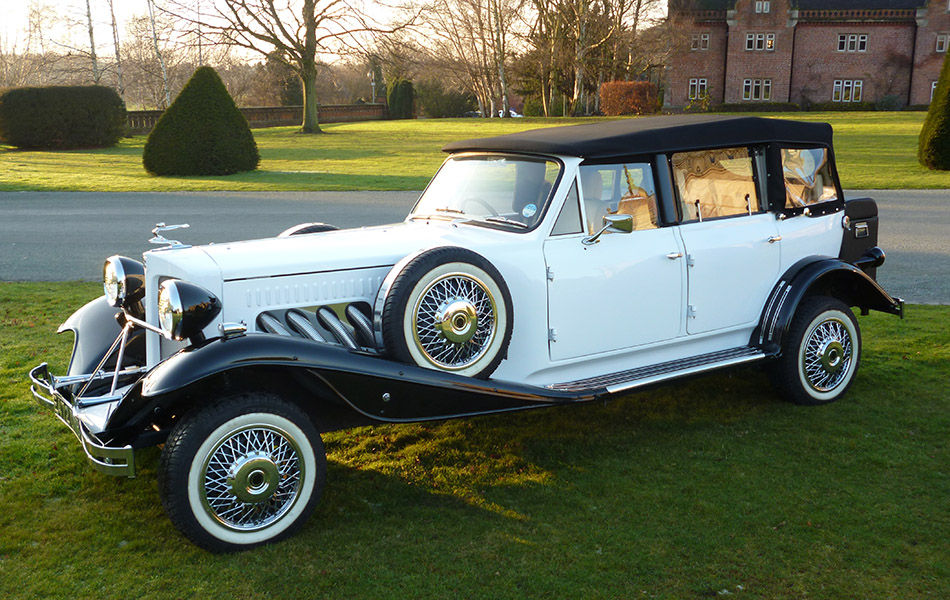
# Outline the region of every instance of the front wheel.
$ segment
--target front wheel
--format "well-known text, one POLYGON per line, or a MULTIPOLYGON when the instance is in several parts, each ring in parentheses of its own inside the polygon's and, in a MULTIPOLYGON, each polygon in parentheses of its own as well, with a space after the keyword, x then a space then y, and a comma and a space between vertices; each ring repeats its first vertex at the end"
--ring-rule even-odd
POLYGON ((163 506, 176 527, 196 545, 213 552, 227 552, 245 549, 285 538, 300 528, 314 510, 325 484, 326 458, 321 438, 309 418, 298 407, 275 396, 263 394, 248 394, 224 398, 197 412, 186 416, 172 431, 162 453, 158 483, 163 506))
POLYGON ((860 330, 857 321, 849 307, 839 300, 828 297, 814 297, 803 301, 796 313, 783 346, 783 350, 772 371, 773 382, 781 395, 786 399, 797 404, 814 405, 833 402, 843 395, 852 384, 860 362, 861 344, 860 330))

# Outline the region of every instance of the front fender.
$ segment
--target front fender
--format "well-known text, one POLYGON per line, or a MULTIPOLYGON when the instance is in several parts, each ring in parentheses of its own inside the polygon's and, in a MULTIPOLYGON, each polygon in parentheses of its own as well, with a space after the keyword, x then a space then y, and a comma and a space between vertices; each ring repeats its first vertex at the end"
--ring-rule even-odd
POLYGON ((759 325, 753 334, 751 344, 760 346, 768 354, 780 354, 782 344, 798 306, 804 298, 817 295, 835 297, 850 306, 858 306, 864 315, 871 309, 903 317, 903 300, 890 296, 879 284, 860 268, 850 263, 834 258, 802 260, 790 268, 780 280, 771 293, 762 314, 759 325))
MULTIPOLYGON (((507 382, 486 381, 394 362, 372 354, 347 350, 340 347, 287 336, 254 333, 230 339, 215 339, 180 351, 159 365, 143 378, 140 395, 123 400, 110 419, 109 429, 140 423, 154 412, 167 412, 192 390, 218 376, 229 376, 237 380, 238 371, 251 371, 271 379, 253 381, 256 389, 286 390, 288 386, 304 381, 309 385, 300 387, 306 403, 308 389, 318 388, 364 416, 380 422, 403 422, 467 416, 594 399, 596 394, 566 392, 507 382)), ((311 393, 310 404, 318 403, 322 399, 311 393)))
MULTIPOLYGON (((111 306, 103 295, 86 304, 71 315, 58 329, 57 333, 71 331, 75 334, 73 348, 67 375, 89 374, 98 366, 122 330, 115 317, 122 311, 111 306)), ((139 329, 130 335, 126 345, 123 364, 145 364, 145 332, 139 329)), ((106 368, 114 369, 114 358, 106 364, 106 368)))

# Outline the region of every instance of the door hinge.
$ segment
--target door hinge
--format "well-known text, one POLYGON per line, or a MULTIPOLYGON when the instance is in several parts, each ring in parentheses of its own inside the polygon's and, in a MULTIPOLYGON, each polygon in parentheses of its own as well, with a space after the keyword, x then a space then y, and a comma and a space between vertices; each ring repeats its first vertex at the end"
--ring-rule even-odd
POLYGON ((690 267, 694 267, 696 263, 695 258, 693 254, 687 254, 687 265, 690 267))
POLYGON ((548 266, 546 269, 546 277, 548 281, 553 281, 554 279, 554 271, 552 267, 548 266))
POLYGON ((557 338, 557 334, 556 329, 552 328, 549 328, 548 333, 548 338, 549 342, 556 342, 557 338))
POLYGON ((695 306, 693 305, 688 305, 687 312, 688 319, 689 318, 694 318, 694 320, 697 316, 697 311, 695 306))

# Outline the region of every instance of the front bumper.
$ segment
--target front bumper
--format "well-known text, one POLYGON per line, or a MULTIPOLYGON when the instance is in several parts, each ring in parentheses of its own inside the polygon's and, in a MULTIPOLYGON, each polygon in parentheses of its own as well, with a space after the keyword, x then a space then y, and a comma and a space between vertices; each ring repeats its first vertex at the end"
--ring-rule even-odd
POLYGON ((78 438, 91 465, 99 471, 110 475, 134 477, 134 452, 131 446, 114 447, 103 445, 79 417, 83 407, 74 405, 59 391, 61 387, 83 382, 80 378, 72 377, 58 378, 50 374, 47 363, 43 363, 30 371, 31 391, 37 402, 42 406, 52 409, 54 413, 78 438))

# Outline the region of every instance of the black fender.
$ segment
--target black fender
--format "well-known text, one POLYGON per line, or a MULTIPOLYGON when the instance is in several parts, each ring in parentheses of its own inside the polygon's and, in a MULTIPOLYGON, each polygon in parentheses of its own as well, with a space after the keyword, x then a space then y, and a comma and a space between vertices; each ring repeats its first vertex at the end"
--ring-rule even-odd
MULTIPOLYGON (((111 306, 103 295, 86 304, 71 315, 58 329, 57 333, 72 331, 74 335, 73 348, 67 375, 89 374, 98 366, 123 329, 117 319, 122 310, 111 306)), ((145 365, 145 331, 136 329, 129 335, 123 360, 124 365, 134 364, 145 365)), ((115 355, 105 364, 106 368, 115 369, 115 355)))
POLYGON ((330 401, 351 409, 371 422, 406 422, 478 415, 596 399, 605 393, 573 393, 507 382, 487 381, 395 362, 373 354, 292 337, 261 333, 252 333, 228 339, 218 338, 181 350, 157 366, 142 379, 140 391, 125 397, 109 419, 107 430, 134 430, 146 425, 159 414, 174 414, 178 406, 219 389, 219 384, 229 379, 241 381, 241 386, 252 385, 259 390, 287 391, 290 384, 297 393, 288 399, 299 401, 311 414, 320 415, 321 405, 330 401))
MULTIPOLYGON (((903 317, 903 300, 891 296, 870 276, 856 265, 834 258, 809 258, 798 262, 784 274, 769 296, 761 316, 759 325, 753 333, 750 345, 761 347, 768 355, 776 355, 780 353, 783 340, 800 303, 806 297, 820 295, 834 297, 853 307, 858 306, 863 314, 875 310, 903 317)), ((883 252, 876 248, 880 253, 880 262, 883 262, 883 252)))

